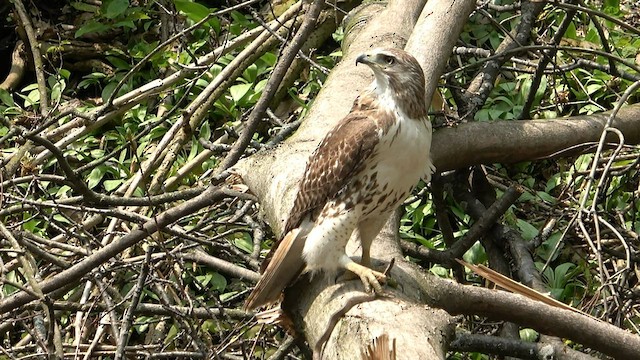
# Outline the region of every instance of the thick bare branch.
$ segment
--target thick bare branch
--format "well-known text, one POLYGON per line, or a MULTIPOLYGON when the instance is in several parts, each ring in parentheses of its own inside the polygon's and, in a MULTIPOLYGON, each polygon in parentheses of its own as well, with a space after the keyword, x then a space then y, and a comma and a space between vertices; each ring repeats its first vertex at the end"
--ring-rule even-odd
MULTIPOLYGON (((477 164, 500 163, 512 163, 555 156, 567 156, 588 150, 594 151, 608 117, 607 112, 590 115, 578 116, 564 119, 465 123, 453 128, 440 129, 434 134, 432 146, 432 156, 438 172, 461 168, 477 164)), ((638 144, 640 140, 640 127, 638 121, 640 117, 640 106, 634 105, 620 109, 612 125, 625 135, 626 144, 638 144)))
POLYGON ((416 269, 415 275, 424 291, 430 298, 428 303, 446 310, 452 314, 469 314, 486 316, 490 319, 497 319, 515 322, 535 329, 544 333, 570 339, 583 344, 588 344, 592 348, 618 359, 635 359, 640 357, 640 338, 624 330, 610 324, 569 311, 550 306, 518 295, 507 292, 457 284, 450 281, 430 276, 423 276, 421 270, 416 269))

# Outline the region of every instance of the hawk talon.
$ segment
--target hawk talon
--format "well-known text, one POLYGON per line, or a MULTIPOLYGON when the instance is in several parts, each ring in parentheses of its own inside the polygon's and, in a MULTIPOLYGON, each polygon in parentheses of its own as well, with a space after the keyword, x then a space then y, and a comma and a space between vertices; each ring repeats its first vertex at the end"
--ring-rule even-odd
POLYGON ((359 277, 362 282, 366 292, 371 292, 372 288, 376 294, 381 294, 384 292, 382 288, 381 283, 386 283, 388 277, 384 274, 361 265, 355 262, 351 262, 347 264, 346 263, 345 268, 359 277))

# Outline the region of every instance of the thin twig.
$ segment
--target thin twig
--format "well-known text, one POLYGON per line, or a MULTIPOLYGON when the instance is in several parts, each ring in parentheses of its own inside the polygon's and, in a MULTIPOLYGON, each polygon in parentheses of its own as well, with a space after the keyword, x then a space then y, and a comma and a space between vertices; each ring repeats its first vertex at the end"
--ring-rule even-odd
POLYGON ((128 343, 132 328, 132 323, 135 310, 140 302, 141 297, 149 270, 151 258, 151 250, 149 247, 146 251, 146 257, 143 263, 136 283, 134 287, 131 291, 132 295, 131 303, 124 313, 120 330, 119 339, 115 355, 115 359, 120 360, 124 358, 125 348, 128 343))
POLYGON ((44 72, 44 66, 42 60, 42 56, 40 52, 38 40, 30 19, 22 0, 12 0, 28 39, 31 52, 33 57, 35 73, 36 73, 36 79, 40 96, 40 112, 43 117, 45 117, 49 111, 49 103, 46 80, 44 72))
POLYGON ((288 45, 273 71, 257 103, 248 118, 245 128, 237 142, 218 168, 218 172, 224 171, 232 166, 237 162, 244 151, 249 144, 257 127, 265 112, 271 99, 276 93, 280 83, 303 44, 314 29, 321 11, 324 7, 324 0, 314 0, 306 14, 302 25, 292 40, 288 45))

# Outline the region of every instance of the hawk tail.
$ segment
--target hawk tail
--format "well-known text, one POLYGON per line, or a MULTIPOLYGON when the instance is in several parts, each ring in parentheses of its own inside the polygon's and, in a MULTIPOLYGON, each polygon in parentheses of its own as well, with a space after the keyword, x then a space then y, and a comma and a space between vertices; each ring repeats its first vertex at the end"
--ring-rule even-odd
POLYGON ((245 310, 249 310, 278 301, 282 292, 298 275, 303 268, 304 264, 302 257, 302 252, 304 245, 304 240, 310 227, 303 225, 287 233, 278 246, 271 259, 262 276, 248 297, 243 307, 245 310))

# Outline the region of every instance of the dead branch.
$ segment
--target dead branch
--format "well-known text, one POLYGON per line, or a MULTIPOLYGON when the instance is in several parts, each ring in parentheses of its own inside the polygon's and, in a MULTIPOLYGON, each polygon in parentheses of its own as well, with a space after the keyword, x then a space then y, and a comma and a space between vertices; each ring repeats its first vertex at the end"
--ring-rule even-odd
POLYGON ((25 49, 25 44, 21 41, 17 41, 12 53, 11 62, 11 68, 5 79, 0 84, 0 89, 4 89, 10 91, 15 89, 20 83, 24 74, 26 68, 25 49))

